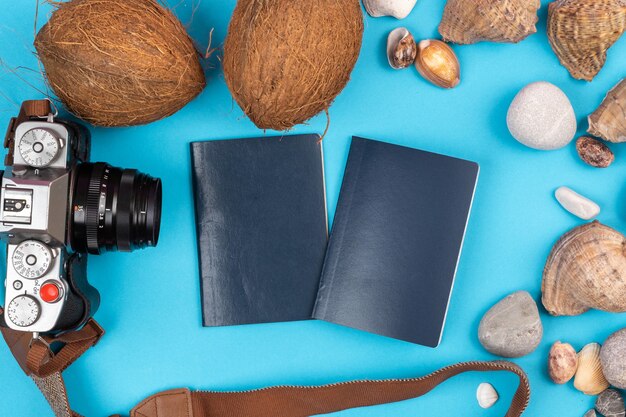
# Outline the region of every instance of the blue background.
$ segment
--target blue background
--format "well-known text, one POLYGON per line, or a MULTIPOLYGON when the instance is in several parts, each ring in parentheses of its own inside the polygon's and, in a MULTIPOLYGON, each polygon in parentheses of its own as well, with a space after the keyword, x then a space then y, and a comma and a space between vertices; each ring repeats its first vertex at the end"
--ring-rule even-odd
MULTIPOLYGON (((551 51, 545 32, 548 1, 543 1, 537 33, 518 45, 485 43, 454 47, 462 65, 462 83, 451 92, 427 84, 413 68, 396 72, 388 67, 384 50, 387 32, 400 25, 408 27, 418 39, 438 37, 437 28, 444 6, 444 0, 421 0, 406 20, 366 17, 362 52, 349 84, 330 109, 331 125, 324 144, 329 214, 332 220, 351 136, 360 135, 473 160, 481 164, 481 175, 441 346, 435 350, 319 322, 309 322, 202 329, 188 142, 195 140, 263 135, 245 116, 230 96, 216 54, 207 63, 208 86, 200 96, 178 113, 162 121, 139 127, 110 129, 93 128, 93 159, 124 167, 134 167, 164 179, 164 216, 159 247, 133 253, 116 253, 90 258, 89 279, 102 293, 102 304, 95 318, 109 331, 102 341, 65 373, 74 409, 88 416, 102 416, 117 412, 124 413, 149 394, 175 387, 226 390, 247 389, 279 384, 320 384, 354 379, 420 376, 457 361, 496 359, 479 345, 476 334, 479 320, 488 308, 507 294, 523 288, 540 300, 541 271, 550 248, 560 235, 582 222, 566 212, 554 200, 553 191, 564 184, 597 201, 603 207, 599 219, 606 224, 626 232, 626 145, 612 146, 617 161, 605 171, 588 167, 578 159, 574 145, 552 152, 536 151, 520 145, 508 133, 505 122, 506 108, 518 90, 531 81, 545 80, 560 86, 571 99, 579 122, 579 135, 587 129, 586 116, 595 109, 611 86, 626 75, 626 39, 622 39, 609 52, 608 63, 592 83, 572 79, 551 51)), ((530 375, 533 395, 526 415, 581 415, 592 406, 593 400, 572 387, 552 385, 546 373, 546 358, 550 345, 557 340, 569 341, 578 349, 590 341, 603 342, 608 334, 626 325, 626 315, 591 312, 572 318, 550 318, 540 306, 545 332, 543 342, 532 355, 516 360, 530 375)), ((32 48, 35 1, 0 0, 0 55, 5 66, 0 70, 0 131, 4 128, 22 100, 42 97, 35 89, 45 89, 32 48)), ((515 377, 470 374, 446 383, 425 397, 393 405, 343 412, 344 416, 460 415, 503 416, 515 386, 515 377), (474 397, 477 384, 483 381, 493 382, 503 399, 491 410, 480 410, 474 397)), ((4 344, 0 344, 0 417, 52 416, 34 384, 21 372, 4 344)), ((202 50, 206 49, 210 28, 214 28, 213 47, 222 44, 235 0, 182 0, 175 10, 202 50)), ((327 119, 320 115, 292 133, 323 132, 327 119)), ((47 4, 40 8, 38 27, 42 25, 51 9, 47 4)))

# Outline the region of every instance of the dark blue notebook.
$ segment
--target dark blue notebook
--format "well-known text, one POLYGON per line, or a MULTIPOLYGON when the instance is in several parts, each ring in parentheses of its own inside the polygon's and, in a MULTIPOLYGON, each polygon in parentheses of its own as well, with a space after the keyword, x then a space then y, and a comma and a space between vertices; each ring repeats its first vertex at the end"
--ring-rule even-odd
POLYGON ((204 326, 217 326, 310 319, 316 296, 327 240, 327 217, 324 188, 322 150, 318 134, 280 137, 196 142, 191 144, 193 179, 200 267, 203 320, 204 326))
POLYGON ((314 313, 315 318, 435 348, 440 342, 458 261, 475 189, 479 168, 476 163, 405 147, 355 137, 352 141, 328 247, 314 313))

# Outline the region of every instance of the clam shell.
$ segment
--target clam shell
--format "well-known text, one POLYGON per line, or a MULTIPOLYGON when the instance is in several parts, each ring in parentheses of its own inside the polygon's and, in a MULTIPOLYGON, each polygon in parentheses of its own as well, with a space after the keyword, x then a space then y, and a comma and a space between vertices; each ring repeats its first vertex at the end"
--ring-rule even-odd
POLYGON ((389 33, 387 43, 387 58, 390 66, 395 69, 403 69, 411 66, 414 62, 417 55, 417 45, 411 33, 405 27, 399 27, 389 33))
POLYGON ((478 386, 476 394, 477 400, 481 408, 486 409, 491 407, 498 401, 499 397, 498 393, 492 385, 488 383, 482 383, 478 386))
POLYGON ((542 303, 549 313, 556 316, 564 315, 571 316, 581 314, 590 309, 595 309, 612 312, 626 312, 626 237, 617 231, 596 221, 575 228, 563 235, 553 248, 544 267, 542 287, 542 303))
POLYGON ((597 343, 589 343, 578 354, 578 368, 574 378, 574 385, 576 389, 588 395, 595 395, 599 394, 608 388, 609 384, 603 374, 600 359, 600 354, 601 346, 597 343))
POLYGON ((617 41, 624 31, 626 26, 626 1, 622 0, 557 0, 549 5, 547 28, 548 37, 552 48, 561 62, 574 78, 591 81, 603 66, 606 60, 607 50, 617 41))
POLYGON ((549 375, 554 382, 558 384, 565 384, 575 375, 578 365, 578 358, 575 350, 570 344, 566 343, 556 342, 553 345, 549 353, 548 367, 549 375))
POLYGON ((611 142, 626 142, 626 77, 610 90, 601 104, 588 118, 589 124, 588 132, 593 135, 604 139, 611 142))
POLYGON ((444 10, 443 18, 439 26, 439 31, 444 40, 460 44, 471 44, 482 41, 487 41, 511 43, 517 43, 536 31, 536 24, 538 20, 537 12, 540 7, 540 0, 448 0, 444 10))

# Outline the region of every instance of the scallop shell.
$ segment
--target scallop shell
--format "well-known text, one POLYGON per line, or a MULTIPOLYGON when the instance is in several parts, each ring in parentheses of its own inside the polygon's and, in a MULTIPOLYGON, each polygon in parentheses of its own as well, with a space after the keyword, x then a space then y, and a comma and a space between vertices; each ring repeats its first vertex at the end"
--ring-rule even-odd
POLYGON ((536 31, 536 24, 538 20, 537 12, 540 7, 540 0, 448 0, 444 10, 443 18, 439 26, 439 31, 444 40, 460 44, 471 44, 481 41, 487 41, 511 43, 517 43, 536 31))
POLYGON ((542 287, 542 303, 549 313, 556 316, 571 316, 581 314, 590 309, 595 309, 612 312, 626 312, 626 236, 609 227, 595 221, 575 228, 563 235, 552 249, 544 269, 542 287))
POLYGON ((589 124, 588 132, 593 135, 604 139, 611 142, 626 142, 626 77, 610 90, 601 104, 588 118, 589 124))
POLYGON ((554 382, 558 384, 565 384, 575 375, 578 365, 578 359, 575 349, 568 343, 557 342, 553 344, 549 353, 548 367, 549 375, 554 382))
POLYGON ((394 69, 403 69, 411 66, 414 62, 418 52, 416 43, 411 33, 405 27, 399 27, 389 33, 387 43, 387 58, 390 66, 394 69))
POLYGON ((478 386, 476 394, 477 400, 481 408, 486 409, 491 407, 498 401, 499 397, 498 393, 492 385, 488 383, 482 383, 478 386))
POLYGON ((626 0, 557 0, 549 5, 547 28, 548 37, 552 48, 561 62, 574 78, 591 81, 601 69, 605 63, 607 50, 617 41, 624 31, 626 26, 626 0))
POLYGON ((574 385, 576 389, 588 395, 597 395, 609 387, 609 383, 604 376, 600 360, 600 352, 601 346, 597 343, 589 343, 578 353, 578 368, 574 378, 574 385))

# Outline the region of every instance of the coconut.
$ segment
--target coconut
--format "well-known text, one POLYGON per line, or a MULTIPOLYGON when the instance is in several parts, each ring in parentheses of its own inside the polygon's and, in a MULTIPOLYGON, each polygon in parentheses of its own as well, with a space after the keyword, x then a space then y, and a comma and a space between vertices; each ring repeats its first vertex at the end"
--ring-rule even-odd
POLYGON ((347 83, 360 51, 363 31, 363 19, 359 0, 239 0, 230 23, 224 46, 223 67, 226 82, 236 101, 257 127, 265 129, 285 130, 304 122, 320 112, 328 108, 347 83))
POLYGON ((35 47, 43 65, 48 82, 54 92, 70 112, 96 126, 124 126, 148 123, 173 114, 202 91, 205 85, 205 76, 199 61, 199 56, 188 34, 173 13, 153 0, 72 0, 67 2, 55 3, 58 7, 36 36, 35 47))

